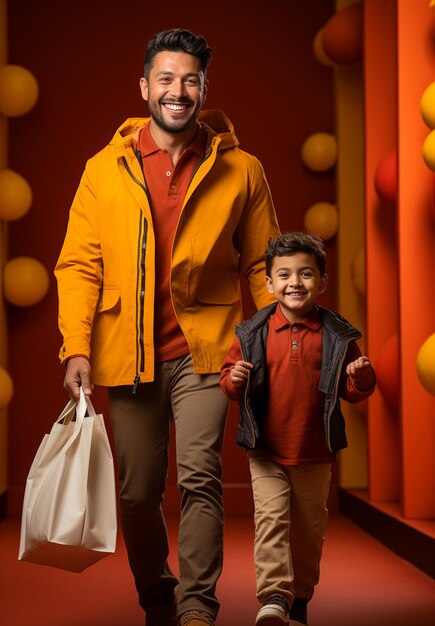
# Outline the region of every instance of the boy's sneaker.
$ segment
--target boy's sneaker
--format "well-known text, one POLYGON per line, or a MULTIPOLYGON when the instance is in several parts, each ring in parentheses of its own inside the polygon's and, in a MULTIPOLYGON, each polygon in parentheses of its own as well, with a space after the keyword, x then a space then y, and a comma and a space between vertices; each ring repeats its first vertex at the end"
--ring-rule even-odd
POLYGON ((275 595, 266 598, 261 609, 259 611, 257 615, 255 625, 258 626, 289 626, 289 617, 288 606, 283 596, 279 595, 275 595))
POLYGON ((290 622, 289 626, 299 626, 307 624, 307 607, 308 601, 307 599, 295 598, 293 602, 292 606, 290 610, 290 622))

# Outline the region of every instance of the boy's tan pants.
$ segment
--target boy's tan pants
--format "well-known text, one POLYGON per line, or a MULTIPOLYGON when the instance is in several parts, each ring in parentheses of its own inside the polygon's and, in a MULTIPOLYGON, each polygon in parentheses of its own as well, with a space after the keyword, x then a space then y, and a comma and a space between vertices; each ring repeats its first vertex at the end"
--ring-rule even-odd
POLYGON ((216 616, 219 606, 215 593, 216 584, 222 569, 223 535, 223 510, 221 476, 221 456, 228 403, 219 386, 219 374, 205 375, 195 374, 190 355, 156 365, 155 382, 140 384, 134 396, 130 387, 114 387, 109 389, 109 406, 119 472, 121 521, 131 569, 134 576, 141 606, 146 610, 155 603, 171 601, 178 582, 168 565, 168 539, 161 507, 167 479, 170 419, 175 421, 178 483, 182 495, 179 534, 179 558, 180 578, 177 596, 179 614, 191 609, 204 610, 216 616))
POLYGON ((319 579, 319 568, 328 513, 326 506, 331 476, 331 464, 319 464, 295 466, 285 466, 263 457, 250 456, 250 463, 255 509, 255 559, 257 598, 262 603, 265 598, 273 594, 280 594, 285 597, 290 607, 294 598, 311 599, 316 585, 319 579))

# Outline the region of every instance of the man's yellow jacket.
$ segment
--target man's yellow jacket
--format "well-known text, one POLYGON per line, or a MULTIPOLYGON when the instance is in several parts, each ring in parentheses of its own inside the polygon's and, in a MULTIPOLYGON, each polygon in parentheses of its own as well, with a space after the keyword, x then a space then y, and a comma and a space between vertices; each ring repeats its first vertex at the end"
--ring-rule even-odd
MULTIPOLYGON (((153 326, 159 320, 154 318, 155 267, 155 243, 152 212, 141 165, 136 153, 139 132, 150 118, 128 119, 116 132, 110 144, 88 161, 70 211, 67 233, 55 270, 58 285, 59 307, 59 327, 64 340, 59 354, 62 362, 76 354, 90 358, 93 384, 107 386, 125 385, 152 381, 154 376, 153 326)), ((240 149, 231 123, 220 110, 201 112, 198 121, 205 125, 209 138, 206 154, 194 173, 184 201, 173 241, 170 284, 173 307, 181 328, 187 340, 197 374, 219 372, 234 335, 235 325, 243 319, 239 277, 247 278, 257 309, 271 302, 271 297, 265 289, 263 256, 269 237, 277 235, 279 231, 270 193, 261 164, 256 158, 240 149)))

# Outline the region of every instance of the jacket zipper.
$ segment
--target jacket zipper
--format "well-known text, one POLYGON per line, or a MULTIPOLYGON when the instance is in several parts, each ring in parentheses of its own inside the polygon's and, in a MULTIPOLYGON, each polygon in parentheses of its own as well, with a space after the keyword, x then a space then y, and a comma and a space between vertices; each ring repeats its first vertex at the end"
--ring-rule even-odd
POLYGON ((136 297, 136 331, 138 340, 136 344, 136 374, 134 379, 132 393, 135 394, 140 381, 140 376, 139 372, 143 372, 145 365, 144 336, 144 310, 145 288, 146 275, 145 270, 146 243, 147 235, 147 222, 140 212, 139 225, 139 230, 137 267, 141 269, 137 272, 136 293, 140 293, 139 302, 136 297))
MULTIPOLYGON (((139 301, 136 296, 136 372, 133 383, 132 394, 136 394, 138 386, 140 382, 140 372, 144 372, 145 364, 144 333, 144 317, 145 283, 146 280, 145 271, 146 241, 147 237, 148 223, 140 209, 139 218, 139 231, 137 253, 137 269, 136 294, 139 294, 139 301)), ((143 189, 151 206, 150 198, 145 184, 134 175, 129 166, 125 157, 122 157, 123 162, 126 169, 133 181, 143 189)))
POLYGON ((208 159, 212 153, 212 148, 211 145, 201 161, 197 164, 196 168, 195 168, 190 181, 189 186, 190 188, 190 184, 191 184, 194 177, 200 168, 208 159))

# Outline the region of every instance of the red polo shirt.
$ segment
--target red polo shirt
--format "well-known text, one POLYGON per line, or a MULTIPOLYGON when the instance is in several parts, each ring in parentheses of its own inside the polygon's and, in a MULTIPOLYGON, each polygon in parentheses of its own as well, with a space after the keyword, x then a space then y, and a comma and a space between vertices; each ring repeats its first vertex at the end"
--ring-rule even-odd
POLYGON ((173 308, 170 291, 170 282, 172 247, 175 233, 185 196, 195 170, 205 154, 207 143, 207 133, 198 123, 198 131, 192 141, 182 154, 174 168, 169 152, 158 148, 150 133, 149 125, 145 126, 140 135, 139 146, 141 152, 145 179, 150 197, 155 239, 155 270, 156 274, 154 331, 155 357, 156 363, 183 356, 189 352, 189 347, 179 325, 173 308))
MULTIPOLYGON (((266 349, 269 386, 269 396, 267 414, 261 433, 260 449, 250 453, 266 456, 284 465, 294 465, 332 462, 336 456, 328 449, 323 422, 324 396, 318 388, 321 373, 323 328, 318 310, 314 308, 308 317, 301 322, 291 323, 286 319, 279 306, 269 319, 266 349)), ((350 402, 356 402, 369 396, 375 379, 372 368, 363 381, 367 391, 358 391, 353 380, 345 373, 346 365, 362 355, 356 342, 352 341, 349 345, 343 365, 339 386, 339 396, 350 402)), ((235 362, 242 359, 240 345, 236 337, 222 367, 221 380, 222 387, 228 397, 233 400, 242 400, 244 388, 235 387, 230 378, 229 373, 235 362)))

